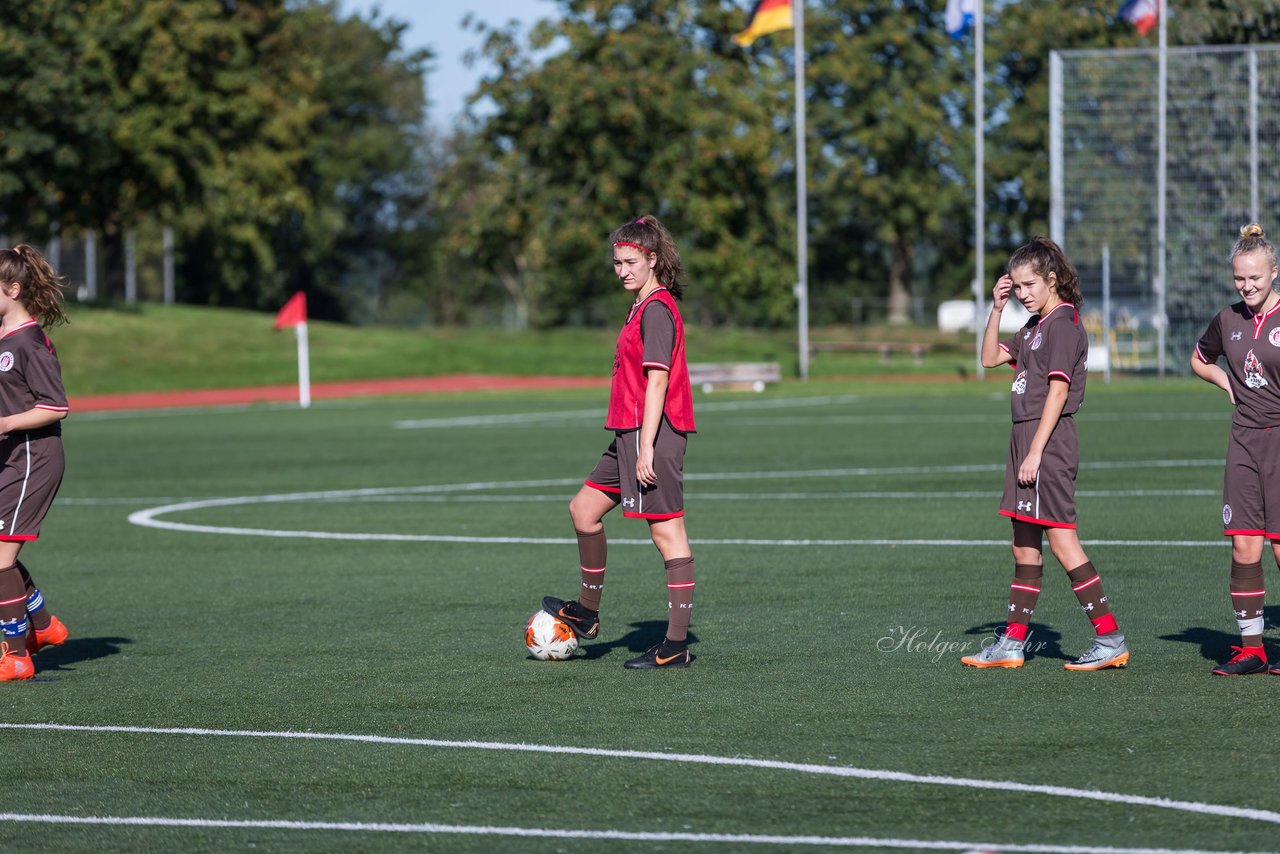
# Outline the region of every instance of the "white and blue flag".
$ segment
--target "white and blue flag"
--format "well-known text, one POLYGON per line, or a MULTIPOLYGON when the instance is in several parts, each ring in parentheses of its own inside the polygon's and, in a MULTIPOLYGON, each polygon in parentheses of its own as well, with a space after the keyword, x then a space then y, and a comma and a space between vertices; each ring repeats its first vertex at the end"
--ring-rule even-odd
POLYGON ((976 8, 976 0, 947 0, 944 20, 946 32, 953 38, 962 38, 973 24, 976 8))

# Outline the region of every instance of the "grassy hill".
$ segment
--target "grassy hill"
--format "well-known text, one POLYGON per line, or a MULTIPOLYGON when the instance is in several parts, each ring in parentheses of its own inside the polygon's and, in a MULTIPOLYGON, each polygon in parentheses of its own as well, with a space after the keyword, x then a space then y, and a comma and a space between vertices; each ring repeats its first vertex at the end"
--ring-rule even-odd
MULTIPOLYGON (((296 382, 296 338, 291 330, 274 331, 271 314, 241 310, 146 304, 113 307, 70 305, 71 324, 50 331, 61 359, 69 395, 234 387, 296 382)), ((529 375, 604 375, 609 369, 616 329, 562 329, 546 331, 515 331, 500 329, 421 329, 358 327, 313 321, 309 329, 312 382, 469 373, 529 375)), ((813 341, 926 341, 934 348, 920 365, 908 355, 893 355, 886 364, 876 352, 824 353, 814 357, 810 375, 830 377, 893 372, 958 374, 972 368, 972 342, 965 337, 942 336, 932 330, 873 328, 814 329, 813 341)), ((690 361, 779 361, 785 377, 796 375, 796 331, 688 328, 690 361)))

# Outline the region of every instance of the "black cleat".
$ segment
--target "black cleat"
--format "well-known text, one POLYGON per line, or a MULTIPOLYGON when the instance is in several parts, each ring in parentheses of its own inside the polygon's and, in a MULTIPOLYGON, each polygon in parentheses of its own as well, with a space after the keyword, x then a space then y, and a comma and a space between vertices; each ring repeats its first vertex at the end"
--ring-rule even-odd
POLYGON ((687 668, 693 659, 685 643, 676 644, 664 639, 663 642, 650 648, 643 654, 624 663, 624 668, 634 669, 687 668))
POLYGON ((1247 675, 1267 673, 1268 665, 1264 655, 1259 655, 1261 647, 1247 647, 1231 646, 1237 653, 1226 663, 1212 669, 1212 675, 1227 676, 1247 675))
POLYGON ((566 622, 580 639, 593 639, 597 637, 600 626, 598 612, 584 608, 577 601, 567 601, 551 596, 544 596, 542 602, 542 607, 544 611, 566 622))

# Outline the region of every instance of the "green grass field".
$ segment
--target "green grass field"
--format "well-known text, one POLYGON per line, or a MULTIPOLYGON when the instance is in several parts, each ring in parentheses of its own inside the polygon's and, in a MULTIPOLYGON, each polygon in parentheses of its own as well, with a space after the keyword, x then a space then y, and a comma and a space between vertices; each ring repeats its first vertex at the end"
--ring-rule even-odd
POLYGON ((995 514, 1009 425, 1006 384, 788 384, 761 395, 701 395, 687 462, 688 523, 699 567, 692 668, 670 672, 624 672, 621 663, 659 637, 666 620, 660 561, 641 522, 614 518, 601 636, 564 664, 533 661, 522 646, 522 625, 544 594, 575 596, 578 565, 565 503, 606 444, 601 391, 322 402, 306 412, 287 407, 73 416, 67 423, 68 475, 40 540, 23 555, 73 639, 38 656, 37 680, 2 686, 1 738, 12 769, 0 832, 7 850, 539 851, 806 850, 838 844, 857 850, 1272 850, 1280 848, 1280 754, 1274 738, 1280 677, 1210 678, 1236 638, 1227 593, 1228 552, 1219 536, 1220 482, 1229 410, 1222 395, 1199 383, 1095 380, 1079 420, 1085 462, 1079 480, 1082 539, 1104 580, 1134 654, 1127 670, 1069 674, 1061 664, 1085 649, 1091 630, 1051 557, 1031 639, 1040 649, 1020 671, 972 671, 957 662, 1000 625, 1011 568, 1007 522, 995 514))
MULTIPOLYGON (((267 313, 194 306, 164 306, 144 303, 132 306, 70 305, 71 323, 48 331, 59 351, 67 392, 72 396, 126 392, 220 388, 292 383, 297 381, 296 346, 293 331, 272 331, 273 317, 267 313)), ((312 321, 309 331, 311 378, 316 382, 471 373, 526 375, 607 375, 617 328, 570 328, 550 330, 355 327, 312 321)), ((890 373, 957 377, 974 370, 973 336, 945 334, 916 327, 843 327, 813 330, 813 341, 923 343, 931 348, 919 363, 906 351, 882 359, 877 352, 823 352, 812 357, 810 376, 829 378, 890 373)), ((779 361, 784 376, 797 376, 795 329, 770 330, 706 328, 692 324, 686 329, 691 359, 702 361, 779 361)), ((619 319, 627 304, 624 297, 619 301, 619 319)))

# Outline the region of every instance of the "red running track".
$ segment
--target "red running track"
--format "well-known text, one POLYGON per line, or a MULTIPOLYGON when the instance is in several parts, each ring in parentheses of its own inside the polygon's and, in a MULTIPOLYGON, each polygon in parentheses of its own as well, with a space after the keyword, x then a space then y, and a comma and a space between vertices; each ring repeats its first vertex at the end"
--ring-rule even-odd
MULTIPOLYGON (((589 377, 466 375, 313 383, 311 387, 312 400, 376 396, 407 395, 475 391, 506 391, 510 390, 608 387, 609 378, 589 377)), ((299 390, 295 384, 255 387, 75 396, 69 400, 71 412, 245 405, 268 402, 297 402, 299 390)))

